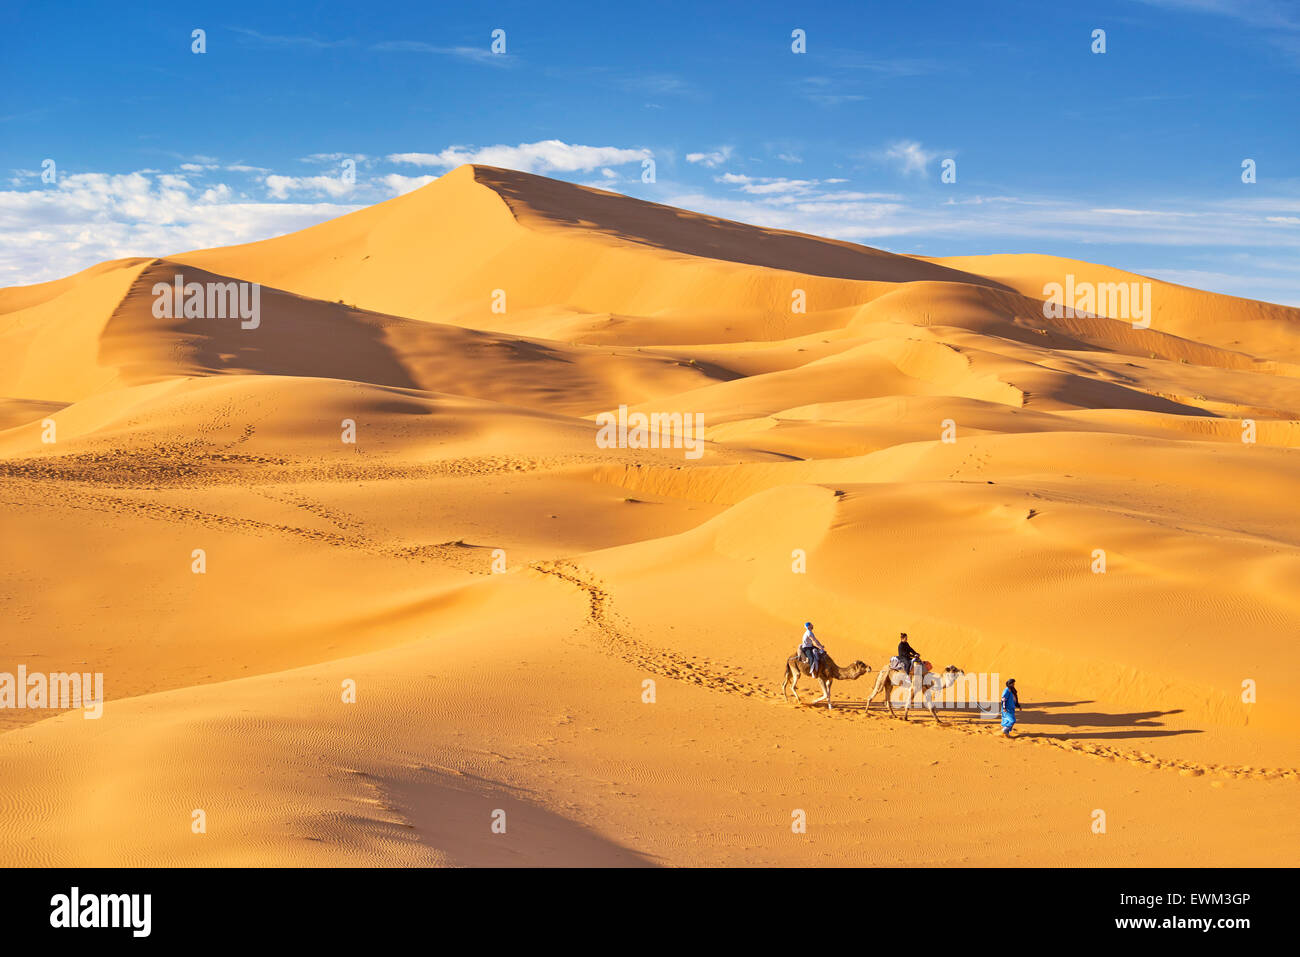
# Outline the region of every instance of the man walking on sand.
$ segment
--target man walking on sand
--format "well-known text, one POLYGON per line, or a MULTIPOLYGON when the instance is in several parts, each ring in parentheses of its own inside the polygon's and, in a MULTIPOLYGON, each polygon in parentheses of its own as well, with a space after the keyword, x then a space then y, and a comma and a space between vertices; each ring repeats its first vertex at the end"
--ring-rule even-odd
POLYGON ((1002 710, 1001 721, 1004 737, 1010 737, 1011 731, 1016 722, 1016 712, 1019 706, 1018 695, 1015 686, 1015 678, 1006 680, 1006 687, 1002 695, 1001 704, 1002 710))

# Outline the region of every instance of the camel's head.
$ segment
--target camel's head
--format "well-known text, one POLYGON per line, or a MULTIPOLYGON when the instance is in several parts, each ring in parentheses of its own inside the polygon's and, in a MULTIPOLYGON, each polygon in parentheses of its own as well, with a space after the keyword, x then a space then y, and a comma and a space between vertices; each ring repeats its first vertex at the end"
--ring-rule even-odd
POLYGON ((952 686, 965 674, 963 670, 954 665, 948 665, 940 672, 930 672, 925 675, 924 682, 925 686, 931 688, 947 688, 952 686))
POLYGON ((871 667, 861 660, 856 660, 848 667, 847 671, 855 677, 859 677, 865 674, 870 673, 871 667))

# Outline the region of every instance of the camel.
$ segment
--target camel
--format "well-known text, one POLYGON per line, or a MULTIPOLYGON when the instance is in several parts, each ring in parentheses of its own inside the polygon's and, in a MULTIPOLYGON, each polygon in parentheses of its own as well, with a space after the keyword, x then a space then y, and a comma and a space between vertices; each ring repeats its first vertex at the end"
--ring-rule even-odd
MULTIPOLYGON (((903 670, 885 668, 879 672, 875 685, 866 702, 866 711, 870 710, 871 703, 883 688, 886 692, 885 697, 891 717, 893 714, 892 693, 895 688, 908 688, 909 692, 904 710, 904 720, 907 720, 916 691, 915 687, 916 677, 903 670)), ((955 665, 949 665, 941 672, 927 671, 921 679, 922 702, 938 723, 942 723, 937 714, 933 701, 934 692, 944 690, 953 685, 965 673, 955 665)))
MULTIPOLYGON (((846 668, 841 668, 827 655, 823 653, 821 670, 817 678, 822 688, 822 695, 810 703, 814 705, 826 700, 828 711, 832 708, 830 700, 830 688, 833 680, 854 680, 871 671, 870 667, 860 660, 854 662, 846 668)), ((787 684, 793 693, 796 702, 802 703, 797 692, 797 683, 801 676, 812 676, 807 661, 800 655, 796 654, 788 658, 781 688, 784 699, 788 700, 787 684)))

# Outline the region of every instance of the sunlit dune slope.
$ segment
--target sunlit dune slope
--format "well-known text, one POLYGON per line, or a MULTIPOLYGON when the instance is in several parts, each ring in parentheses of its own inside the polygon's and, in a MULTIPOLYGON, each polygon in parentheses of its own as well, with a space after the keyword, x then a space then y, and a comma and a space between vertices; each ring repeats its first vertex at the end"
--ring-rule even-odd
POLYGON ((308 296, 426 320, 598 343, 701 342, 780 338, 809 327, 824 328, 837 322, 829 313, 864 301, 904 281, 927 279, 995 285, 982 277, 865 247, 740 224, 505 170, 467 165, 408 195, 290 235, 261 243, 175 255, 175 261, 254 280, 308 296), (806 315, 791 315, 792 290, 798 288, 807 296, 806 315), (503 294, 506 312, 492 312, 503 294), (417 291, 408 280, 413 274, 422 277, 417 291))

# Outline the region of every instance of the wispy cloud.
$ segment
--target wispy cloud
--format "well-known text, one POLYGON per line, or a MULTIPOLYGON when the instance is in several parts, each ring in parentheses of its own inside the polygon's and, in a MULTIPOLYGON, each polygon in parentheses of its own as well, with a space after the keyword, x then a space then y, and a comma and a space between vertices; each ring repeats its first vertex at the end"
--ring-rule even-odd
POLYGON ((387 156, 388 162, 446 169, 465 164, 477 164, 506 167, 529 172, 589 172, 600 167, 621 165, 649 158, 652 154, 647 149, 570 144, 554 139, 530 143, 481 147, 453 146, 436 153, 395 153, 387 156))
POLYGON ((918 141, 900 140, 888 144, 884 149, 873 152, 872 156, 893 166, 906 176, 915 173, 923 175, 927 173, 929 164, 939 155, 936 151, 926 150, 918 141))
POLYGON ((711 151, 703 152, 694 152, 686 154, 686 162, 710 168, 718 167, 729 160, 733 152, 733 146, 723 146, 711 151))
POLYGON ((800 77, 794 84, 797 93, 806 99, 821 106, 832 107, 867 100, 869 95, 861 89, 864 84, 880 86, 881 81, 902 78, 910 78, 939 72, 947 68, 943 62, 921 58, 887 58, 871 57, 857 51, 831 50, 823 62, 824 73, 800 77))
POLYGON ((352 160, 359 164, 372 162, 374 158, 362 153, 331 152, 327 153, 318 153, 310 154, 301 158, 301 162, 316 164, 327 164, 338 163, 348 160, 352 160))
POLYGON ((1146 5, 1185 12, 1220 15, 1241 21, 1252 27, 1279 29, 1300 30, 1300 13, 1294 3, 1277 0, 1139 0, 1146 5))
POLYGON ((443 46, 420 41, 403 40, 399 41, 385 41, 371 45, 369 49, 376 52, 406 52, 455 57, 470 62, 498 67, 512 66, 518 64, 518 58, 508 53, 495 53, 486 47, 460 46, 443 46))
POLYGON ((349 195, 353 190, 356 183, 346 181, 338 176, 329 176, 321 175, 300 177, 271 174, 263 179, 271 199, 286 199, 292 193, 306 193, 311 195, 338 198, 349 195))
POLYGON ((832 65, 841 69, 860 71, 884 78, 899 78, 912 77, 937 73, 947 68, 942 61, 923 58, 883 58, 871 57, 856 51, 834 51, 830 54, 832 65))
MULTIPOLYGON (((861 192, 825 187, 833 181, 762 179, 727 173, 715 181, 736 191, 723 194, 678 191, 660 201, 760 225, 871 243, 913 238, 927 241, 977 241, 989 252, 1007 252, 1030 241, 1037 252, 1061 242, 1187 248, 1300 249, 1300 232, 1288 220, 1300 214, 1300 198, 1262 197, 1248 200, 1210 201, 1183 198, 1141 208, 1109 206, 1060 196, 974 196, 942 201, 930 193, 908 197, 899 193, 861 192)), ((1294 268, 1300 274, 1300 258, 1294 268)))
POLYGON ((1280 51, 1292 67, 1300 67, 1300 8, 1291 0, 1138 0, 1146 5, 1176 12, 1217 16, 1236 21, 1251 29, 1261 31, 1264 42, 1280 51))
POLYGON ((797 81, 797 91, 807 100, 823 106, 837 106, 847 103, 861 101, 867 99, 864 94, 849 91, 842 80, 824 76, 806 76, 797 81))
POLYGON ((648 73, 620 77, 617 81, 623 88, 652 95, 669 96, 683 96, 693 94, 695 89, 687 80, 675 74, 665 73, 648 73))
POLYGON ((716 178, 716 182, 735 186, 743 192, 753 195, 805 194, 819 184, 817 180, 790 179, 779 177, 752 177, 744 174, 726 173, 716 178))
POLYGON ((255 30, 241 27, 231 27, 233 31, 262 44, 268 45, 323 50, 351 46, 354 41, 347 38, 335 40, 322 39, 318 37, 306 35, 270 35, 261 33, 255 30))
MULTIPOLYGON (((509 53, 494 54, 489 48, 465 45, 446 46, 417 40, 390 40, 369 44, 365 49, 380 53, 413 53, 452 57, 469 62, 500 67, 513 66, 519 62, 519 58, 509 53)), ((265 34, 249 28, 233 27, 233 31, 258 44, 283 47, 295 47, 307 50, 326 50, 350 47, 358 45, 354 38, 326 39, 311 35, 283 35, 265 34)))

